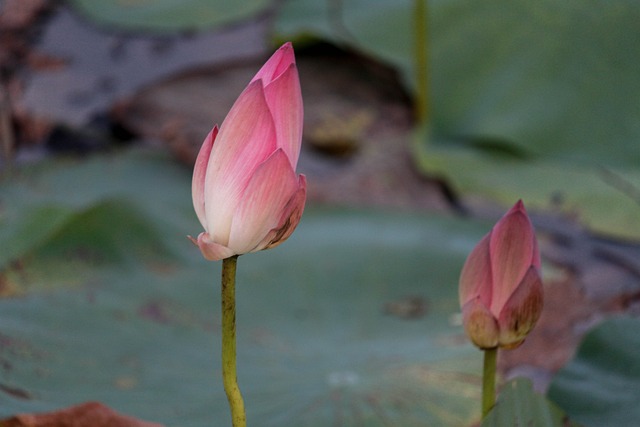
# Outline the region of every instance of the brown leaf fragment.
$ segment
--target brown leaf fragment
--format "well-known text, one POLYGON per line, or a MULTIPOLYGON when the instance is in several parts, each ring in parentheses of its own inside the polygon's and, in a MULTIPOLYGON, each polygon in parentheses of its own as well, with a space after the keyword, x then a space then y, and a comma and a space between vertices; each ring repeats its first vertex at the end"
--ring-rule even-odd
POLYGON ((47 6, 48 0, 6 0, 0 7, 2 13, 0 13, 0 25, 5 31, 10 30, 23 29, 28 26, 33 24, 36 18, 47 6))
POLYGON ((140 420, 127 416, 119 414, 108 407, 98 402, 89 402, 47 413, 35 414, 19 414, 11 418, 0 421, 0 427, 163 427, 163 425, 140 420))

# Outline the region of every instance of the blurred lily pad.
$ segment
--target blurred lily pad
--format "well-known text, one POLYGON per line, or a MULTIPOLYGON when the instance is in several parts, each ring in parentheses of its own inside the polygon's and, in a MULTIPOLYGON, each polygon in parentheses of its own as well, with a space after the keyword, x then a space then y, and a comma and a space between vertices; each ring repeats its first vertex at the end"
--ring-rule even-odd
POLYGON ((504 385, 501 389, 497 404, 482 422, 481 427, 510 427, 517 426, 540 427, 577 427, 577 424, 570 423, 565 414, 554 404, 549 401, 543 396, 535 393, 530 380, 521 378, 517 378, 504 385))
MULTIPOLYGON (((528 156, 591 164, 637 167, 640 157, 637 147, 640 136, 640 84, 636 71, 640 66, 640 44, 635 42, 640 36, 640 4, 633 1, 612 2, 600 1, 586 3, 579 0, 538 2, 498 0, 479 2, 468 0, 438 0, 429 2, 431 80, 433 112, 432 125, 436 133, 496 141, 528 156)), ((414 87, 413 47, 412 36, 413 2, 409 0, 346 0, 342 1, 288 0, 279 15, 275 27, 277 37, 283 39, 316 37, 370 54, 398 67, 410 87, 414 87)))
POLYGON ((571 418, 588 426, 628 426, 637 424, 640 419, 640 389, 637 385, 640 381, 640 337, 637 332, 640 327, 640 319, 620 316, 603 322, 586 335, 578 350, 574 359, 556 375, 548 393, 549 398, 563 408, 571 418))
POLYGON ((148 31, 156 33, 171 33, 182 32, 214 27, 234 22, 240 19, 250 17, 264 10, 269 4, 268 0, 141 0, 128 1, 114 0, 71 0, 70 4, 83 14, 99 24, 132 31, 148 31))
MULTIPOLYGON (((61 162, 32 173, 24 173, 1 185, 0 247, 23 242, 2 258, 2 276, 20 280, 18 293, 0 300, 0 418, 20 412, 47 411, 90 400, 99 401, 123 413, 167 425, 195 426, 229 423, 219 366, 219 263, 206 262, 184 235, 200 232, 190 201, 190 172, 179 167, 163 155, 134 151, 119 155, 76 163, 61 162), (54 225, 33 227, 50 211, 56 212, 54 225)), ((275 249, 239 258, 238 295, 239 380, 245 396, 249 420, 260 420, 261 426, 420 425, 464 426, 478 420, 480 355, 466 340, 457 322, 457 276, 466 256, 490 225, 439 217, 308 208, 297 231, 287 243, 275 249)))
MULTIPOLYGON (((443 179, 463 197, 480 196, 509 206, 515 199, 522 198, 535 209, 550 209, 575 218, 595 232, 629 240, 640 238, 640 179, 638 142, 640 138, 640 83, 635 72, 640 66, 640 45, 631 41, 640 38, 640 4, 633 2, 597 2, 587 4, 578 0, 537 2, 493 0, 484 3, 465 0, 429 1, 432 121, 429 127, 434 136, 422 134, 417 141, 417 162, 426 174, 443 179)), ((287 1, 276 23, 276 33, 279 38, 321 39, 364 52, 399 68, 409 87, 415 87, 412 34, 413 2, 408 0, 347 0, 340 2, 295 1, 287 1)))
POLYGON ((464 196, 481 195, 507 206, 515 199, 523 198, 531 209, 558 213, 575 219, 595 233, 629 241, 640 239, 640 170, 635 168, 599 168, 566 163, 545 159, 530 161, 478 150, 454 144, 435 144, 427 149, 420 142, 416 147, 416 157, 419 167, 427 174, 445 179, 456 193, 464 196))

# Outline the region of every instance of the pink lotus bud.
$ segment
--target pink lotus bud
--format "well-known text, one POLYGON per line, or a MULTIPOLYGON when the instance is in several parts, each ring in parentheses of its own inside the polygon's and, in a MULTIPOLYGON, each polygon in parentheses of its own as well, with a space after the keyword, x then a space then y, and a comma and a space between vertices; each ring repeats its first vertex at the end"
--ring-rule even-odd
POLYGON ((518 201, 496 224, 490 232, 481 240, 468 257, 461 272, 459 287, 459 294, 465 331, 475 345, 483 349, 499 347, 514 348, 521 344, 535 325, 542 311, 543 299, 543 289, 540 274, 540 257, 535 233, 522 201, 518 201))
POLYGON ((306 181, 304 175, 296 175, 295 171, 301 147, 303 119, 303 107, 299 79, 292 44, 287 42, 267 61, 237 99, 219 129, 215 126, 203 142, 194 167, 192 186, 192 197, 197 216, 205 231, 192 241, 198 245, 204 257, 209 260, 217 260, 274 247, 287 239, 299 223, 306 200, 306 181))

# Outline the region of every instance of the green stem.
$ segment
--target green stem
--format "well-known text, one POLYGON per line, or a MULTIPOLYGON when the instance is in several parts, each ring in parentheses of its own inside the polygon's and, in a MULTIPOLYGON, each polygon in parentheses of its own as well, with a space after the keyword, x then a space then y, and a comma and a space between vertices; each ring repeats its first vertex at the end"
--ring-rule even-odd
POLYGON ((430 114, 429 91, 429 85, 428 48, 428 13, 426 0, 415 0, 414 5, 414 43, 415 69, 417 89, 416 114, 419 125, 424 126, 428 124, 430 114))
POLYGON ((496 377, 497 355, 498 349, 496 348, 484 350, 483 382, 482 391, 482 418, 485 418, 486 416, 495 404, 496 388, 496 377))
POLYGON ((233 427, 246 427, 246 417, 243 399, 237 382, 236 363, 236 343, 235 324, 236 320, 235 289, 235 280, 237 259, 237 255, 223 260, 222 269, 222 341, 222 361, 223 381, 224 387, 230 406, 233 427))

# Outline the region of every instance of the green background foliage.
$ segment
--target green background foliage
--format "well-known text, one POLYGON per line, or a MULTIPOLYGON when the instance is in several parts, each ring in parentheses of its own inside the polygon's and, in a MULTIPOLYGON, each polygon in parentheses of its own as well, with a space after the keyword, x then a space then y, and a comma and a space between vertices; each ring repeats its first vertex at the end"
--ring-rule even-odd
MULTIPOLYGON (((479 196, 508 205, 517 197, 526 200, 530 208, 552 210, 576 218, 593 231, 625 239, 640 239, 640 119, 640 80, 636 77, 640 64, 640 3, 629 0, 615 2, 570 0, 512 1, 433 0, 428 2, 429 39, 428 44, 431 117, 428 130, 416 132, 416 161, 427 175, 444 178, 459 196, 479 196)), ((312 40, 322 40, 370 56, 397 68, 409 92, 415 90, 414 45, 412 31, 414 17, 413 0, 287 0, 275 9, 273 37, 279 41, 294 40, 298 47, 312 40)), ((73 0, 75 7, 99 23, 138 31, 175 32, 216 27, 253 16, 269 7, 267 1, 194 0, 187 2, 168 0, 128 2, 73 0)))
POLYGON ((587 334, 580 346, 574 360, 562 369, 555 378, 549 391, 549 398, 562 407, 575 420, 589 426, 626 426, 636 424, 640 418, 640 389, 637 385, 640 381, 640 338, 638 334, 640 319, 624 316, 619 316, 603 322, 587 334))
MULTIPOLYGON (((555 211, 578 219, 593 231, 626 239, 640 239, 640 119, 640 81, 636 78, 640 63, 640 45, 634 41, 640 39, 640 3, 629 1, 618 2, 546 1, 539 2, 494 0, 482 2, 466 0, 428 1, 431 121, 428 129, 419 129, 415 134, 416 161, 426 174, 445 179, 459 196, 483 196, 508 206, 514 199, 523 198, 531 208, 555 211)), ((413 0, 347 0, 340 2, 304 0, 289 0, 276 20, 276 34, 280 40, 292 38, 301 42, 312 38, 325 40, 379 59, 397 68, 410 89, 416 87, 413 60, 413 0)))
POLYGON ((569 421, 566 415, 556 406, 550 402, 543 396, 535 393, 530 380, 520 378, 507 382, 501 389, 499 400, 492 410, 481 423, 481 427, 510 427, 517 426, 540 427, 578 427, 578 425, 569 421))
MULTIPOLYGON (((0 187, 2 207, 0 247, 5 248, 0 266, 5 298, 0 300, 2 383, 0 415, 46 410, 97 399, 117 410, 166 425, 196 426, 227 423, 228 411, 220 377, 219 285, 220 263, 207 262, 185 236, 200 231, 190 200, 190 173, 161 155, 137 151, 80 162, 55 162, 35 172, 24 171, 0 187)), ((249 420, 260 420, 261 425, 325 426, 364 423, 368 425, 466 425, 476 418, 481 354, 469 345, 454 317, 458 311, 457 276, 466 256, 489 225, 440 217, 309 209, 292 239, 276 249, 240 257, 237 270, 239 380, 246 400, 249 420)))
POLYGON ((244 18, 250 18, 265 10, 269 4, 269 0, 244 0, 240 1, 230 0, 142 0, 71 0, 71 4, 81 13, 103 26, 114 27, 121 30, 136 32, 148 32, 159 34, 181 33, 229 24, 244 18))

